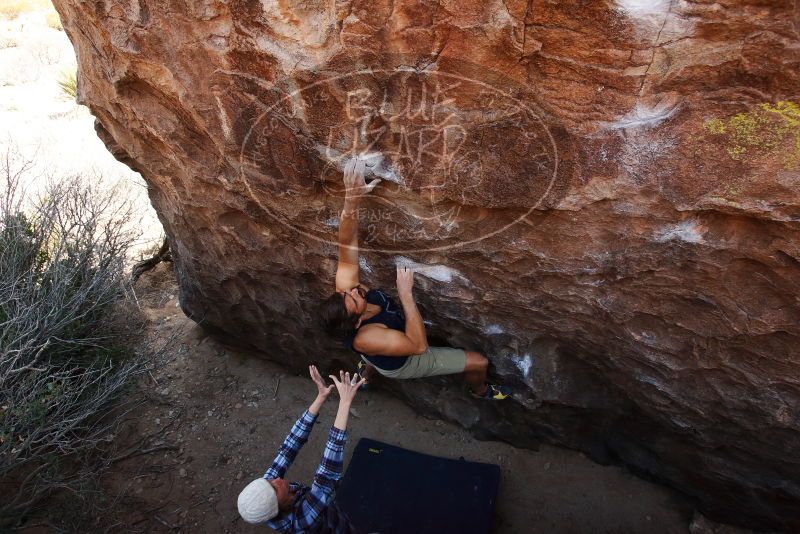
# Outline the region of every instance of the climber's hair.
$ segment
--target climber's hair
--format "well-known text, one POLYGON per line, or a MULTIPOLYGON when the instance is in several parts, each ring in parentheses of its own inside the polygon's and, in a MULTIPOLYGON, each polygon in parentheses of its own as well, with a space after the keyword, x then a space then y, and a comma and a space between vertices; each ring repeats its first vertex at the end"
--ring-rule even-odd
POLYGON ((321 303, 319 312, 321 324, 328 335, 338 339, 344 340, 355 331, 360 315, 357 313, 349 313, 346 307, 343 293, 334 293, 321 303))

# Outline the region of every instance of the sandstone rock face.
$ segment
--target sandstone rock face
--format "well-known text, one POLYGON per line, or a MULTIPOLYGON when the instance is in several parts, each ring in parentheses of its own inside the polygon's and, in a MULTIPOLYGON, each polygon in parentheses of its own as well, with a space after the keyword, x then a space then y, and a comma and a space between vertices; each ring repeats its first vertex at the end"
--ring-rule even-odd
POLYGON ((790 0, 424 1, 419 0, 103 1, 54 0, 79 58, 79 97, 97 116, 99 134, 118 157, 143 174, 176 256, 183 309, 200 323, 299 369, 311 361, 338 366, 354 358, 321 333, 315 319, 316 303, 332 289, 343 162, 355 154, 369 154, 372 175, 384 179, 360 212, 364 283, 392 289, 396 262, 418 266, 417 294, 433 340, 483 351, 493 360, 496 374, 519 392, 517 401, 481 404, 465 396, 457 379, 443 378, 388 384, 419 409, 458 421, 479 436, 532 447, 542 440, 584 450, 599 462, 617 461, 683 491, 713 520, 760 528, 800 530, 800 106, 800 9, 790 0))

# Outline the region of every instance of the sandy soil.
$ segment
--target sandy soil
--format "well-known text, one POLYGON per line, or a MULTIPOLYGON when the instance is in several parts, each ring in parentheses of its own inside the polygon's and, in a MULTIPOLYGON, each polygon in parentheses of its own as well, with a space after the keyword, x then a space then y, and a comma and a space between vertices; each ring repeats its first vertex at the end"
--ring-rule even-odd
MULTIPOLYGON (((162 367, 142 384, 150 398, 139 412, 139 422, 128 429, 125 439, 155 434, 140 447, 159 450, 120 462, 105 481, 109 491, 122 496, 110 503, 127 531, 154 532, 264 532, 264 528, 247 525, 237 516, 236 497, 244 485, 264 472, 292 424, 312 400, 316 390, 308 377, 288 375, 285 369, 258 356, 220 344, 184 316, 177 305, 177 288, 167 267, 162 265, 153 273, 144 274, 137 287, 140 303, 152 322, 152 336, 175 339, 162 367)), ((418 451, 448 457, 500 464, 502 477, 493 532, 510 534, 538 532, 569 533, 687 532, 693 509, 684 500, 666 488, 637 479, 621 467, 600 467, 578 452, 543 445, 539 451, 519 450, 504 443, 476 441, 462 429, 445 422, 421 418, 400 401, 381 390, 360 393, 355 402, 350 423, 347 460, 359 438, 370 437, 418 451)), ((308 483, 311 479, 335 413, 336 401, 334 393, 321 413, 319 425, 288 474, 290 479, 308 483)))

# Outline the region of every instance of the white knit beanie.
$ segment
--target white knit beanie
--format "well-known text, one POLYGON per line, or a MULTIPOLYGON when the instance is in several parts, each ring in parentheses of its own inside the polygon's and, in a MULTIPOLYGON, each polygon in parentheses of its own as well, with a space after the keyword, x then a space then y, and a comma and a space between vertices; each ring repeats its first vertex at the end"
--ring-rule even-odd
POLYGON ((249 483, 239 494, 237 502, 238 510, 241 516, 247 523, 256 524, 263 523, 273 518, 278 514, 279 510, 278 502, 276 492, 272 485, 264 478, 258 478, 249 483))

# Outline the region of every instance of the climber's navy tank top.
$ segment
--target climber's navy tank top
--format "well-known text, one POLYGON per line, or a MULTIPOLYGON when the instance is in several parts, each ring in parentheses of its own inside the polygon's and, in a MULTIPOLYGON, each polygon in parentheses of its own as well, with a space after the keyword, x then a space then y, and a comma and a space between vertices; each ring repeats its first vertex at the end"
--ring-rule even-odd
MULTIPOLYGON (((405 318, 402 309, 387 295, 381 291, 376 289, 370 289, 365 296, 367 303, 377 305, 381 307, 381 311, 373 317, 367 320, 362 321, 360 328, 368 324, 379 323, 394 330, 405 331, 405 318)), ((395 370, 400 368, 407 362, 408 356, 384 356, 376 355, 372 356, 363 354, 363 356, 374 366, 383 370, 395 370)), ((354 351, 358 352, 353 346, 353 342, 357 334, 357 330, 347 341, 348 346, 354 351)))

